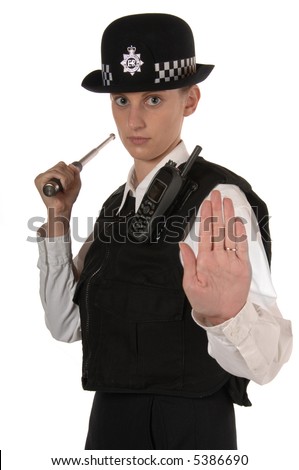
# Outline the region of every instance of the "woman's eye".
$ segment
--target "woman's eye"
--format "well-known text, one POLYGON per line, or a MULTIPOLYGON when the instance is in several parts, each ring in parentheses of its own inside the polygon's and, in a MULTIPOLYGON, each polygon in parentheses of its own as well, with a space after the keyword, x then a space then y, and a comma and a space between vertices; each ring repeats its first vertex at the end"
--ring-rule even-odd
POLYGON ((128 102, 126 98, 119 96, 121 97, 118 97, 114 98, 115 103, 119 106, 125 106, 128 102))
POLYGON ((158 105, 161 101, 161 99, 160 98, 156 96, 151 96, 153 97, 149 97, 147 101, 150 106, 154 106, 158 105))

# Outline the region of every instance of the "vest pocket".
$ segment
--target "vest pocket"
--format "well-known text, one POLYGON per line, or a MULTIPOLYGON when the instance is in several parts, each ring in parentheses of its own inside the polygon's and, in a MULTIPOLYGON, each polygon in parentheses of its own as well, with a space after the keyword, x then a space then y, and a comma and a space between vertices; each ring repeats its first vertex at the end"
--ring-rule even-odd
POLYGON ((183 368, 184 362, 183 339, 183 324, 182 320, 165 321, 137 323, 137 345, 138 349, 137 358, 137 377, 143 387, 162 387, 169 390, 181 388, 183 384, 183 368))
POLYGON ((102 325, 101 344, 99 355, 100 362, 105 369, 103 376, 104 382, 118 382, 121 375, 123 385, 151 390, 162 388, 171 390, 181 388, 183 381, 184 355, 184 323, 183 319, 184 303, 184 296, 180 290, 176 289, 116 282, 111 285, 109 281, 101 292, 101 307, 102 325))

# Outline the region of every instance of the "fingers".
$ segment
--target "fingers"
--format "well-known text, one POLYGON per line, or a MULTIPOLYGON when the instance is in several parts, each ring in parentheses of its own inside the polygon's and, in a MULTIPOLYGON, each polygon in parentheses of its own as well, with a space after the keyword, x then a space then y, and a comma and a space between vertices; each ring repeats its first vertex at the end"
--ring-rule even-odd
POLYGON ((232 200, 228 198, 224 198, 223 202, 223 206, 225 225, 225 238, 224 245, 226 250, 233 252, 239 257, 243 256, 248 254, 248 246, 246 230, 244 222, 241 218, 235 217, 235 213, 233 204, 232 200))
POLYGON ((63 214, 67 214, 69 217, 73 205, 80 191, 81 186, 80 171, 75 165, 67 165, 63 162, 59 162, 57 165, 43 173, 42 173, 35 178, 35 184, 39 192, 42 199, 48 210, 53 208, 56 215, 63 214), (46 196, 43 191, 44 185, 53 178, 60 180, 63 190, 51 197, 46 196))
POLYGON ((72 165, 67 165, 63 162, 60 162, 52 168, 41 174, 36 177, 35 181, 38 191, 42 192, 43 187, 47 182, 53 178, 59 179, 64 190, 66 190, 73 184, 75 179, 79 172, 78 168, 72 165))
POLYGON ((210 252, 213 248, 213 240, 212 207, 211 201, 205 200, 202 204, 200 214, 200 219, 201 221, 199 231, 199 240, 200 248, 201 252, 210 252))
POLYGON ((235 253, 240 250, 241 253, 246 253, 248 250, 246 231, 244 224, 241 219, 236 217, 233 203, 231 199, 226 197, 222 199, 221 194, 217 189, 211 192, 210 200, 205 200, 202 205, 200 216, 201 221, 199 235, 200 239, 199 246, 201 252, 216 251, 220 252, 235 253))
POLYGON ((223 210, 222 200, 221 195, 219 191, 216 190, 211 192, 211 201, 212 217, 211 222, 213 235, 212 240, 213 246, 213 250, 223 250, 226 230, 224 217, 223 210))
POLYGON ((229 251, 233 251, 236 250, 237 236, 235 232, 235 216, 234 207, 231 199, 227 198, 223 198, 223 211, 225 224, 224 241, 224 248, 229 251))
POLYGON ((245 260, 245 259, 249 260, 249 250, 247 236, 245 226, 243 222, 240 218, 235 218, 235 226, 236 242, 236 246, 237 250, 236 253, 238 257, 245 260))
POLYGON ((221 195, 219 191, 212 191, 210 200, 206 200, 202 203, 200 215, 200 221, 201 219, 199 234, 199 241, 200 251, 207 253, 213 250, 223 250, 224 245, 225 227, 223 216, 222 203, 221 195))
POLYGON ((182 258, 184 269, 184 279, 183 284, 186 285, 191 284, 192 279, 196 276, 196 259, 194 253, 190 247, 190 246, 185 243, 181 242, 180 244, 179 242, 180 251, 182 258))

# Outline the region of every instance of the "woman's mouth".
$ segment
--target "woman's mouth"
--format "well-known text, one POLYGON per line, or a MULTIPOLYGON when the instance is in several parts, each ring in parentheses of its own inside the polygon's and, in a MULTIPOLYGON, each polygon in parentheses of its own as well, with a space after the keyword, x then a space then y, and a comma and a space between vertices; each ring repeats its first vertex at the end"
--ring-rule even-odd
POLYGON ((129 136, 128 139, 133 145, 143 145, 147 143, 150 139, 145 137, 129 136))

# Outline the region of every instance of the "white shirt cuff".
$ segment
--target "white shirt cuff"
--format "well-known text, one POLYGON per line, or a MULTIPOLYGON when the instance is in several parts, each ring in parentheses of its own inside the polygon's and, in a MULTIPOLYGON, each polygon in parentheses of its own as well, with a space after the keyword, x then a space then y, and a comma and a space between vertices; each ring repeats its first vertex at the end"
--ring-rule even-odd
POLYGON ((208 333, 220 338, 224 336, 229 340, 229 342, 237 346, 247 337, 252 327, 258 319, 258 312, 254 306, 251 302, 247 301, 246 303, 239 313, 234 317, 218 325, 212 326, 214 325, 203 324, 196 319, 193 310, 192 312, 192 316, 195 322, 200 326, 205 329, 208 333))
POLYGON ((65 235, 51 238, 40 238, 38 245, 40 260, 47 264, 56 265, 63 265, 71 260, 72 258, 71 241, 70 232, 67 232, 65 235))

